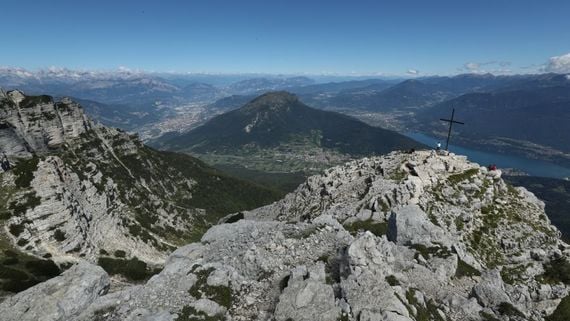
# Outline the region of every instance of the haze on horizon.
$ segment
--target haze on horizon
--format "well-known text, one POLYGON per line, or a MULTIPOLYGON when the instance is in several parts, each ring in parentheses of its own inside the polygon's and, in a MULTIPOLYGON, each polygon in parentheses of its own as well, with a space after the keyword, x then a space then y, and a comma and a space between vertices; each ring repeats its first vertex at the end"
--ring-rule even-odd
POLYGON ((17 67, 33 70, 55 67, 82 70, 136 70, 170 72, 367 75, 372 76, 413 76, 476 73, 510 74, 551 72, 570 73, 570 36, 569 1, 551 1, 547 4, 526 0, 514 2, 485 0, 469 3, 461 1, 408 1, 404 4, 394 2, 360 1, 350 3, 338 1, 240 1, 101 1, 90 3, 65 0, 42 2, 24 0, 2 3, 3 11, 7 13, 0 22, 0 28, 6 32, 4 50, 0 51, 0 66, 17 67))

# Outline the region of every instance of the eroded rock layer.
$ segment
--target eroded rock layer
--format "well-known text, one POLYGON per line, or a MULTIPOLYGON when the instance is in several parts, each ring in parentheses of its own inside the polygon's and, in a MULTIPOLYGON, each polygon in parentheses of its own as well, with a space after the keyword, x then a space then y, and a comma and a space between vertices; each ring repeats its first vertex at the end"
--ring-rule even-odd
MULTIPOLYGON (((213 227, 197 242, 177 249, 167 260, 164 270, 146 283, 105 294, 92 295, 93 284, 84 282, 85 294, 91 301, 79 312, 51 316, 45 320, 335 320, 544 320, 551 315, 568 292, 568 278, 558 272, 567 267, 568 246, 559 239, 559 233, 545 215, 543 203, 524 189, 510 186, 502 180, 500 171, 490 171, 455 155, 440 156, 429 152, 420 151, 411 154, 393 153, 383 157, 363 159, 332 168, 322 175, 313 177, 279 202, 251 211, 228 216, 222 224, 213 227)), ((57 291, 68 286, 64 281, 56 285, 43 283, 0 305, 0 312, 11 320, 32 320, 31 314, 11 317, 10 305, 23 304, 42 288, 57 291)), ((58 278, 65 280, 72 277, 83 280, 80 265, 58 278)))

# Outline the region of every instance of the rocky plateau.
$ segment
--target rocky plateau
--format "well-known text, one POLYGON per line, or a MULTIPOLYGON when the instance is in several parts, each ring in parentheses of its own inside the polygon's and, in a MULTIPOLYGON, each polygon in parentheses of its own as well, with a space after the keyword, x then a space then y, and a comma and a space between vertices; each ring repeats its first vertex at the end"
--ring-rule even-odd
POLYGON ((560 240, 560 234, 545 215, 543 202, 523 188, 511 186, 502 180, 500 171, 490 171, 455 154, 439 155, 431 151, 418 151, 411 153, 394 152, 382 157, 365 158, 334 167, 308 180, 280 201, 254 210, 237 212, 225 217, 202 236, 201 240, 178 248, 167 258, 164 269, 146 282, 114 290, 110 280, 103 270, 83 260, 59 276, 9 298, 0 304, 0 313, 4 320, 236 320, 327 320, 394 321, 454 320, 557 320, 567 301, 568 245, 560 240))

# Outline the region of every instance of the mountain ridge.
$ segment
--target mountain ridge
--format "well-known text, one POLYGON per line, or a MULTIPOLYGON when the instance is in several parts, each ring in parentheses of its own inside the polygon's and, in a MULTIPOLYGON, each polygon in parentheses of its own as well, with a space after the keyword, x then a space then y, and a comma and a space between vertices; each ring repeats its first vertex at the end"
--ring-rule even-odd
POLYGON ((222 224, 210 228, 200 241, 179 248, 168 259, 164 270, 143 285, 127 287, 112 293, 106 293, 110 282, 104 271, 83 262, 52 282, 43 283, 0 303, 0 312, 8 320, 33 320, 47 311, 54 314, 53 320, 124 320, 134 318, 173 320, 203 319, 325 321, 388 320, 392 321, 529 320, 545 321, 554 318, 565 319, 570 280, 563 273, 569 266, 570 246, 559 239, 560 234, 544 214, 544 204, 526 190, 508 185, 501 179, 501 172, 477 165, 458 155, 439 155, 426 150, 412 153, 395 152, 384 156, 359 159, 311 177, 296 190, 277 203, 249 211, 229 215, 222 224), (64 294, 57 302, 64 308, 54 309, 53 297, 38 295, 45 292, 79 293, 79 298, 64 294))
POLYGON ((2 231, 1 236, 6 238, 11 251, 39 257, 48 257, 60 266, 83 259, 92 262, 132 259, 154 265, 162 264, 168 252, 178 245, 200 237, 207 227, 222 215, 241 209, 251 208, 276 199, 277 193, 257 185, 231 177, 187 155, 156 151, 144 145, 137 136, 92 122, 84 113, 81 106, 66 98, 56 102, 50 96, 27 96, 18 91, 9 91, 0 100, 0 148, 10 161, 12 169, 0 175, 2 202, 0 206, 2 231))
POLYGON ((287 92, 272 92, 261 95, 240 108, 215 117, 210 120, 203 125, 187 133, 175 136, 157 144, 163 148, 201 153, 218 151, 229 152, 245 148, 273 148, 289 142, 293 139, 306 140, 306 143, 316 148, 335 151, 346 154, 363 155, 387 152, 396 149, 420 148, 421 145, 399 134, 386 130, 369 126, 349 116, 311 108, 302 103, 296 96, 287 92))
POLYGON ((461 126, 456 128, 457 133, 456 137, 463 145, 486 149, 498 150, 525 156, 531 158, 540 158, 562 164, 570 164, 570 151, 567 141, 570 137, 570 133, 562 123, 570 119, 568 108, 570 104, 570 82, 566 81, 566 85, 546 86, 533 84, 530 88, 525 88, 513 90, 502 90, 486 93, 468 93, 417 112, 413 119, 408 120, 409 126, 432 134, 437 133, 439 137, 445 136, 446 130, 445 125, 436 119, 449 114, 453 107, 456 111, 456 116, 466 122, 466 126, 461 126))

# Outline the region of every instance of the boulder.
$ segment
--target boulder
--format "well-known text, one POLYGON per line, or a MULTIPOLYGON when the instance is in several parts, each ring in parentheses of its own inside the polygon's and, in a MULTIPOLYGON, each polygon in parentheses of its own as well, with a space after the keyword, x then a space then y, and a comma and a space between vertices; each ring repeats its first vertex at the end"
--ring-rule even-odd
POLYGON ((100 267, 82 261, 68 270, 61 275, 8 298, 0 304, 0 314, 3 321, 65 321, 72 320, 97 299, 108 292, 110 282, 107 273, 100 267))
POLYGON ((427 246, 432 246, 436 243, 440 244, 449 245, 449 240, 444 230, 440 227, 435 225, 429 220, 427 215, 418 205, 412 204, 400 208, 393 211, 389 219, 388 226, 388 231, 387 235, 389 240, 398 244, 402 245, 419 244, 427 246))
POLYGON ((335 300, 332 286, 325 283, 325 275, 324 264, 319 263, 310 269, 307 275, 302 275, 298 270, 292 273, 287 285, 283 292, 279 297, 275 312, 276 320, 281 321, 293 320, 294 321, 336 321, 339 317, 341 312, 340 308, 335 305, 335 300))
POLYGON ((479 283, 474 286, 472 290, 472 294, 477 300, 479 304, 483 307, 491 307, 491 308, 499 306, 501 303, 505 302, 510 303, 511 301, 505 290, 504 284, 499 271, 497 270, 491 270, 482 274, 482 279, 479 283))

